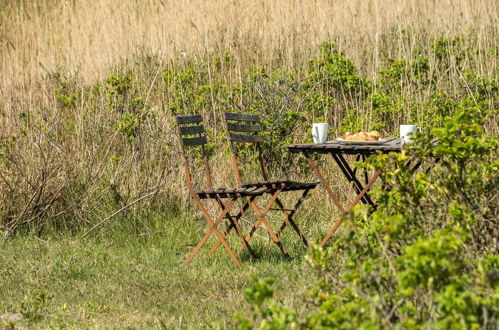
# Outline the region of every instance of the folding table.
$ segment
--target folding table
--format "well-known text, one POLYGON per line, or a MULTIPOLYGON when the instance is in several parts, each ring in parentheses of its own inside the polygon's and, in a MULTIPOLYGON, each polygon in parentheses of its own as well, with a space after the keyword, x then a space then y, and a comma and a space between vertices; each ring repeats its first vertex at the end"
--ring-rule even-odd
MULTIPOLYGON (((388 138, 382 143, 368 143, 361 141, 357 142, 351 141, 333 141, 321 144, 312 143, 306 144, 297 144, 287 145, 291 152, 302 153, 315 173, 335 205, 339 210, 341 214, 339 219, 333 225, 320 244, 320 246, 324 246, 330 238, 336 231, 343 221, 346 214, 356 205, 360 202, 369 205, 375 210, 376 206, 369 194, 369 190, 379 177, 381 173, 375 172, 370 178, 366 171, 363 178, 358 177, 357 169, 353 169, 345 157, 347 155, 355 155, 355 161, 363 160, 379 151, 383 153, 396 152, 401 152, 402 148, 401 140, 397 138, 388 138), (335 162, 338 166, 343 174, 355 190, 357 195, 349 205, 344 206, 325 178, 320 168, 311 156, 313 154, 330 154, 335 162)), ((421 164, 417 163, 412 170, 415 171, 421 164)))

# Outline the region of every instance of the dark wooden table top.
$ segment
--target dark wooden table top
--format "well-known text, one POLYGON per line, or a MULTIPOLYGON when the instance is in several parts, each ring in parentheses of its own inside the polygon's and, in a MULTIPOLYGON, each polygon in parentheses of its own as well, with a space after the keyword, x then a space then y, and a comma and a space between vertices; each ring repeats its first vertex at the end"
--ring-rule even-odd
POLYGON ((399 138, 387 138, 385 143, 371 143, 352 141, 331 141, 321 144, 316 143, 298 144, 291 144, 286 146, 292 152, 323 153, 325 154, 330 153, 359 154, 373 154, 379 151, 383 153, 394 152, 400 152, 402 148, 401 141, 399 138))

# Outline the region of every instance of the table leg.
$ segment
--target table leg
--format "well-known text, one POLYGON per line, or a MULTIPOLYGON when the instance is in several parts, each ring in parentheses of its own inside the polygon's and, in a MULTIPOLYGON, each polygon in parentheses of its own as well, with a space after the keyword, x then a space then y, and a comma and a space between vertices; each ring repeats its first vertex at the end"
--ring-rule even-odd
POLYGON ((375 207, 375 205, 370 198, 366 194, 371 187, 380 176, 380 172, 375 172, 371 178, 364 187, 355 176, 355 172, 351 169, 346 161, 342 156, 337 158, 338 154, 332 154, 340 168, 349 181, 353 182, 358 194, 349 206, 345 209, 337 197, 324 177, 320 169, 307 152, 303 152, 307 161, 314 171, 336 206, 340 211, 341 214, 339 219, 334 224, 320 244, 322 248, 337 230, 344 220, 344 218, 349 211, 362 200, 375 207))
POLYGON ((320 244, 321 247, 323 247, 334 233, 335 233, 344 220, 346 213, 350 211, 357 204, 379 177, 381 173, 377 172, 376 172, 363 189, 357 196, 355 199, 344 212, 340 215, 340 219, 335 223, 320 244))
POLYGON ((304 155, 309 164, 315 172, 319 179, 322 185, 326 190, 329 195, 335 204, 342 213, 346 212, 345 211, 342 205, 337 197, 333 192, 330 186, 327 181, 326 181, 319 168, 315 163, 308 153, 304 152, 304 155))
MULTIPOLYGON (((351 168, 348 163, 343 156, 344 155, 332 153, 331 155, 338 165, 343 173, 349 181, 353 183, 356 190, 359 195, 363 189, 362 183, 357 179, 355 172, 351 168)), ((373 207, 375 207, 375 203, 371 200, 370 195, 364 194, 362 198, 363 203, 371 205, 373 207)))

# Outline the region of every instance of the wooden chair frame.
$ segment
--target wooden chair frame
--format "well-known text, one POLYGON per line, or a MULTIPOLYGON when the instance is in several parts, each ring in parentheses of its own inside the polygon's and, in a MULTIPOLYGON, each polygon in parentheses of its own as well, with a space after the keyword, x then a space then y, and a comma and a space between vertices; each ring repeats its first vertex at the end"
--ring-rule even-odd
POLYGON ((247 249, 252 257, 255 257, 255 253, 251 248, 248 241, 242 233, 238 225, 239 220, 244 214, 255 198, 263 194, 263 189, 259 189, 255 187, 243 188, 222 188, 214 189, 211 171, 208 158, 204 147, 207 142, 203 123, 203 119, 201 115, 195 115, 191 116, 180 116, 176 117, 182 147, 183 161, 185 174, 190 195, 208 223, 209 227, 205 234, 199 242, 193 249, 188 257, 184 261, 183 266, 187 266, 214 232, 218 238, 217 245, 222 244, 236 266, 241 268, 242 266, 236 255, 230 247, 226 239, 227 234, 231 229, 235 230, 242 241, 242 245, 247 249), (195 191, 192 182, 191 168, 188 155, 186 151, 186 147, 200 147, 202 152, 204 169, 204 177, 209 190, 199 191, 195 191), (201 199, 212 199, 216 201, 221 210, 220 214, 214 220, 202 202, 201 199), (238 199, 245 199, 246 201, 236 216, 232 216, 230 212, 238 199), (223 219, 228 219, 229 225, 223 235, 218 228, 223 219), (223 202, 222 199, 230 199, 226 206, 223 202))
MULTIPOLYGON (((303 183, 286 180, 282 181, 269 181, 260 145, 264 140, 263 136, 257 134, 262 131, 259 116, 250 114, 225 113, 225 118, 229 134, 232 154, 232 160, 235 178, 238 186, 248 188, 248 187, 261 188, 265 189, 265 193, 271 195, 270 199, 262 210, 253 202, 248 201, 250 205, 258 215, 259 219, 255 223, 246 239, 250 240, 254 233, 262 223, 270 235, 272 240, 269 245, 276 244, 282 252, 287 255, 287 252, 280 241, 280 237, 287 226, 291 226, 305 246, 308 246, 308 242, 294 221, 293 217, 311 189, 314 189, 318 182, 310 183, 303 183), (256 145, 260 170, 264 181, 251 183, 242 183, 239 169, 238 158, 238 153, 235 143, 248 143, 256 145), (297 191, 300 190, 303 192, 299 199, 291 209, 287 209, 279 198, 280 193, 290 191, 297 191), (268 222, 265 217, 269 211, 280 211, 285 215, 285 220, 276 233, 268 222), (272 208, 273 203, 277 204, 278 208, 272 208)), ((217 242, 212 251, 216 249, 221 242, 217 242)), ((238 251, 241 252, 245 247, 243 244, 238 251)))

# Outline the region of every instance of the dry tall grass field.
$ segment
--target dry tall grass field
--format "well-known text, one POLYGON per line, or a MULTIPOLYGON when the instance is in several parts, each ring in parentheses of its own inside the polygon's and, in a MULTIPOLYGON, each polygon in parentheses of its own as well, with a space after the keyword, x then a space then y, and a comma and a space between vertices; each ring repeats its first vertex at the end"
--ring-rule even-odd
MULTIPOLYGON (((472 57, 467 53, 459 60, 480 75, 489 76, 496 74, 498 49, 499 3, 495 0, 392 1, 388 0, 247 1, 229 0, 207 1, 137 1, 86 0, 76 1, 48 0, 5 0, 0 2, 0 136, 1 140, 0 209, 4 229, 9 231, 20 224, 58 222, 62 219, 76 219, 82 224, 104 218, 140 197, 155 191, 164 192, 157 198, 173 202, 179 199, 179 191, 186 191, 183 181, 178 179, 179 168, 173 144, 171 103, 179 96, 171 91, 179 89, 163 77, 165 71, 197 65, 207 72, 207 80, 199 83, 213 87, 216 80, 230 87, 241 84, 249 68, 264 67, 269 73, 279 68, 291 70, 300 75, 306 71, 309 60, 317 56, 317 46, 324 41, 334 41, 337 49, 355 64, 360 75, 366 79, 375 79, 386 58, 404 59, 409 62, 423 54, 431 54, 431 43, 439 37, 470 36, 465 45, 479 49, 472 57), (105 79, 113 73, 133 77, 133 87, 121 98, 105 79), (134 117, 123 116, 123 104, 140 110, 141 138, 134 138, 134 117), (213 58, 222 58, 230 54, 230 66, 219 68, 213 58), (136 139, 132 144, 123 134, 136 139)), ((461 71, 451 55, 446 78, 438 82, 445 88, 461 93, 461 71)), ((346 107, 363 108, 364 104, 347 95, 344 102, 336 101, 331 118, 342 118, 346 107)), ((430 94, 413 86, 404 90, 404 94, 422 104, 430 98, 430 94)), ((225 110, 212 93, 207 112, 214 113, 225 110)), ((430 72, 437 71, 437 60, 430 56, 430 72)), ((228 181, 226 172, 220 180, 228 181)), ((127 85, 126 80, 113 83, 127 85)))
POLYGON ((135 1, 90 0, 72 1, 50 0, 18 1, 3 0, 0 6, 0 54, 2 91, 9 86, 38 81, 41 75, 62 66, 76 72, 88 82, 106 76, 118 61, 140 55, 156 54, 168 61, 174 61, 184 56, 199 57, 212 52, 231 51, 241 65, 261 65, 299 67, 305 64, 320 43, 338 36, 338 47, 368 74, 375 72, 383 57, 409 58, 419 38, 429 40, 442 36, 453 36, 471 31, 475 32, 481 45, 487 45, 495 38, 499 21, 499 3, 494 0, 468 0, 414 1, 367 0, 265 1, 218 0, 214 1, 155 1, 151 0, 135 1), (409 41, 404 33, 407 29, 413 32, 409 41))

